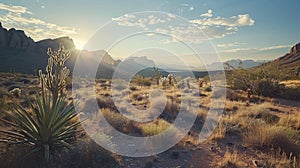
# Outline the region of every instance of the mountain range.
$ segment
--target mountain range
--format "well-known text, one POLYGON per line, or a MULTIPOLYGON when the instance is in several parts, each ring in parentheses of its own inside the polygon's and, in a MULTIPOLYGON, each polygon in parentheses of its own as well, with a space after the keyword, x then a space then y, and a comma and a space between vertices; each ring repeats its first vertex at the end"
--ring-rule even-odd
POLYGON ((203 69, 208 69, 217 70, 221 70, 229 65, 231 67, 236 68, 240 67, 245 69, 249 68, 256 67, 264 63, 269 62, 266 60, 256 60, 258 61, 251 60, 247 60, 233 59, 225 62, 221 62, 221 65, 220 62, 215 62, 208 65, 205 66, 207 67, 200 67, 203 69))
MULTIPOLYGON (((74 66, 76 59, 81 62, 95 62, 95 59, 101 58, 101 62, 98 69, 96 77, 101 78, 111 78, 114 72, 117 71, 120 76, 130 75, 134 70, 146 68, 152 70, 151 68, 156 66, 155 61, 151 60, 146 56, 140 56, 130 57, 121 61, 121 60, 114 60, 110 54, 103 50, 95 51, 77 50, 71 38, 67 37, 62 37, 54 39, 48 39, 37 41, 35 41, 31 38, 23 31, 12 28, 8 30, 2 26, 0 21, 0 72, 16 72, 32 74, 36 74, 38 69, 43 69, 47 64, 48 55, 47 54, 47 50, 50 46, 54 51, 58 49, 60 42, 64 45, 65 49, 70 51, 72 56, 66 64, 72 70, 74 66)), ((237 68, 241 65, 244 68, 258 67, 259 66, 272 67, 276 66, 288 69, 292 72, 300 65, 300 43, 291 48, 290 52, 283 56, 271 62, 263 61, 243 60, 235 59, 227 61, 223 63, 224 67, 228 64, 233 67, 237 68)), ((219 67, 220 63, 212 63, 212 64, 200 67, 194 67, 194 73, 198 78, 205 74, 206 69, 220 70, 223 67, 219 67)), ((178 73, 180 70, 180 74, 187 74, 182 70, 178 69, 178 73)), ((174 67, 174 72, 177 71, 176 67, 180 67, 179 65, 174 67)), ((86 68, 93 68, 87 65, 86 68)))

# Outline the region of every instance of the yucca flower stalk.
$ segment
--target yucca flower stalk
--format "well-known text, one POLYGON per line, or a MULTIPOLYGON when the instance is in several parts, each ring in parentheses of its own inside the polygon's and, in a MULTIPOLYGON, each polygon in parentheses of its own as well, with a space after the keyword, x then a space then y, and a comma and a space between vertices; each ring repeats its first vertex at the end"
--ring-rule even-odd
POLYGON ((25 109, 17 103, 13 103, 10 111, 3 111, 8 116, 7 120, 2 119, 12 127, 14 131, 0 130, 0 132, 6 136, 0 139, 0 141, 12 144, 26 144, 31 146, 32 150, 29 154, 40 151, 44 152, 44 159, 48 164, 51 151, 54 151, 62 147, 70 147, 69 140, 74 138, 74 136, 80 123, 79 121, 75 119, 78 116, 72 103, 66 103, 66 96, 64 92, 66 84, 66 79, 71 71, 63 64, 70 57, 70 53, 64 50, 64 48, 61 44, 59 50, 53 53, 50 48, 48 51, 48 56, 49 54, 48 64, 46 68, 46 75, 39 71, 42 94, 41 97, 37 95, 34 102, 28 101, 29 109, 25 109))
POLYGON ((39 70, 40 81, 41 83, 43 93, 45 89, 49 91, 50 91, 53 97, 53 102, 57 102, 56 101, 59 96, 59 94, 63 94, 64 90, 66 86, 66 80, 70 74, 70 70, 65 66, 65 63, 70 56, 71 55, 69 51, 65 51, 64 46, 62 45, 61 44, 58 50, 53 52, 49 47, 47 53, 49 57, 48 60, 48 64, 46 67, 46 74, 43 74, 41 70, 39 70))

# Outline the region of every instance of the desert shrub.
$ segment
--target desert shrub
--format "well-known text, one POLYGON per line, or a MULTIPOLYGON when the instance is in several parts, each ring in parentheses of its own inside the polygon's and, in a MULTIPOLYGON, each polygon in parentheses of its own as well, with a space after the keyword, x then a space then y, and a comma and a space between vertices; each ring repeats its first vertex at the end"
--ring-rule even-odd
POLYGON ((273 97, 280 96, 282 93, 283 89, 278 80, 276 80, 264 78, 265 79, 261 79, 254 82, 254 91, 259 95, 273 97))

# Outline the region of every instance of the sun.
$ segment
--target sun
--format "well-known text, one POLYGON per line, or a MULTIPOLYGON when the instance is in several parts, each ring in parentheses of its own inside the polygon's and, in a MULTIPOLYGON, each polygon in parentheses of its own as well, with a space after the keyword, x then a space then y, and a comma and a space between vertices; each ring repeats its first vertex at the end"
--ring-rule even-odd
POLYGON ((74 43, 76 47, 76 49, 80 50, 84 49, 84 47, 86 43, 86 42, 87 41, 83 40, 74 39, 74 43))

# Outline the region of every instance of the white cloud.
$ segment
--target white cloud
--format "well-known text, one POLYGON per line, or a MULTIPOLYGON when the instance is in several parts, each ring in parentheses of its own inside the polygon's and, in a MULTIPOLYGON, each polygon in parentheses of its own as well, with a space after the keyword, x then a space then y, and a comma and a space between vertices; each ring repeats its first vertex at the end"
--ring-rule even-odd
POLYGON ((219 51, 222 53, 235 53, 243 51, 255 50, 257 49, 249 48, 234 48, 236 49, 231 49, 219 51))
MULTIPOLYGON (((135 27, 144 30, 155 30, 161 33, 170 35, 174 35, 182 40, 193 43, 200 43, 204 40, 222 38, 228 35, 236 33, 240 27, 245 26, 250 26, 254 25, 254 21, 249 14, 241 15, 234 16, 226 18, 219 17, 213 18, 213 11, 208 9, 208 13, 202 14, 199 19, 191 20, 187 23, 181 21, 181 19, 172 14, 168 14, 167 17, 159 15, 144 16, 136 15, 131 15, 127 14, 117 18, 112 18, 112 20, 121 26, 135 27)), ((178 40, 172 40, 169 42, 175 42, 178 40)))
POLYGON ((235 53, 249 51, 267 51, 279 49, 289 48, 293 45, 277 45, 268 47, 260 48, 237 48, 225 50, 222 50, 219 52, 224 53, 235 53))
POLYGON ((249 14, 238 15, 236 16, 232 16, 228 18, 224 18, 219 16, 215 18, 211 18, 212 16, 212 12, 210 9, 207 13, 200 15, 205 18, 202 18, 193 20, 190 22, 196 23, 201 25, 210 26, 219 26, 234 27, 249 26, 253 26, 255 22, 250 16, 249 14))
POLYGON ((0 10, 3 10, 15 13, 26 13, 31 14, 26 7, 18 6, 12 6, 6 5, 2 3, 0 3, 0 10))
POLYGON ((175 16, 171 14, 166 18, 162 18, 152 15, 151 15, 147 17, 142 18, 138 18, 134 15, 128 14, 126 14, 122 16, 117 18, 112 18, 112 21, 116 22, 118 25, 132 27, 136 27, 141 28, 145 30, 148 30, 148 26, 154 25, 167 22, 174 18, 175 16))
POLYGON ((247 43, 233 42, 231 43, 227 43, 219 44, 215 45, 219 48, 230 48, 240 46, 245 44, 247 43))
POLYGON ((261 51, 272 50, 278 49, 289 48, 293 45, 276 45, 278 46, 274 46, 262 48, 258 49, 261 51))
POLYGON ((11 6, 0 3, 0 10, 8 12, 4 14, 0 14, 0 19, 2 23, 3 27, 14 28, 23 30, 27 33, 26 34, 33 38, 35 40, 39 40, 47 38, 54 38, 76 34, 77 29, 72 27, 61 26, 51 23, 49 23, 40 19, 34 17, 34 16, 26 7, 18 6, 11 6), (29 15, 24 15, 24 14, 28 14, 29 15))
POLYGON ((213 16, 211 8, 210 10, 209 8, 208 12, 200 15, 202 17, 208 17, 208 18, 213 16))

